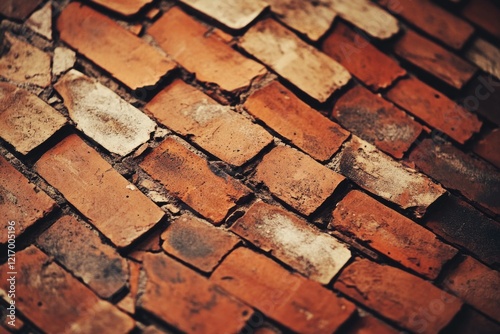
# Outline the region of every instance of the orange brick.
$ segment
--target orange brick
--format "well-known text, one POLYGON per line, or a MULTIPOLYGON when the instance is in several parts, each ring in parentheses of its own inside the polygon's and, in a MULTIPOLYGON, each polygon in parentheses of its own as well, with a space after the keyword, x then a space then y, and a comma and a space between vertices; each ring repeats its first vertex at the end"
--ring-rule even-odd
POLYGON ((0 224, 1 231, 0 236, 0 244, 5 244, 8 240, 8 229, 10 221, 15 221, 15 226, 14 235, 17 237, 56 207, 56 203, 48 196, 44 192, 40 190, 11 165, 0 155, 0 193, 0 210, 3 218, 0 224))
POLYGON ((375 90, 388 87, 394 80, 406 74, 405 70, 399 66, 397 62, 383 53, 357 33, 341 22, 337 22, 333 31, 324 41, 322 45, 323 52, 338 62, 366 85, 375 90))
POLYGON ((485 314, 496 320, 500 319, 500 273, 487 267, 471 257, 467 256, 463 262, 462 262, 447 275, 442 284, 443 288, 452 293, 485 314))
POLYGON ((216 223, 220 223, 237 201, 250 193, 249 189, 223 172, 212 167, 206 160, 191 152, 174 138, 170 137, 145 158, 141 165, 144 170, 155 179, 163 184, 170 193, 184 202, 205 217, 216 223))
POLYGON ((247 87, 254 78, 263 75, 266 71, 264 67, 256 62, 245 57, 214 36, 205 37, 207 28, 183 12, 179 8, 173 7, 151 26, 148 32, 164 50, 189 72, 195 73, 198 80, 205 82, 216 83, 222 89, 226 91, 233 91, 247 87))
POLYGON ((133 261, 129 260, 128 265, 130 274, 129 279, 129 293, 121 300, 116 304, 118 308, 130 314, 135 314, 136 305, 136 300, 139 288, 140 278, 140 274, 142 269, 142 265, 133 261))
POLYGON ((347 300, 340 298, 317 283, 306 279, 298 275, 290 273, 273 261, 246 248, 238 248, 229 255, 215 271, 211 277, 211 280, 242 300, 260 310, 269 317, 296 332, 303 333, 332 333, 350 317, 355 311, 355 306, 347 300))
POLYGON ((308 226, 307 221, 300 219, 282 208, 257 201, 245 214, 232 225, 231 230, 267 253, 271 253, 275 257, 311 279, 323 284, 328 284, 350 258, 351 254, 348 248, 333 237, 308 226))
POLYGON ((185 214, 176 220, 162 233, 161 237, 164 241, 162 245, 163 250, 169 254, 183 261, 192 265, 202 271, 207 272, 211 272, 224 256, 232 250, 239 241, 238 237, 189 214, 185 214))
POLYGON ((442 47, 410 30, 407 30, 405 34, 395 45, 395 53, 404 59, 409 62, 457 89, 461 89, 472 77, 476 71, 475 67, 454 54, 448 51, 442 47))
POLYGON ((163 254, 147 254, 144 258, 143 268, 146 278, 146 284, 143 292, 139 298, 138 305, 145 310, 164 320, 184 332, 191 333, 236 333, 244 327, 246 320, 252 316, 254 310, 227 294, 204 277, 163 254))
POLYGON ((125 179, 94 150, 83 142, 77 135, 70 135, 42 156, 35 166, 40 175, 63 194, 63 196, 83 214, 87 217, 92 224, 118 247, 124 247, 128 246, 156 224, 164 215, 163 211, 152 202, 134 186, 125 179))
POLYGON ((382 253, 406 267, 430 279, 435 279, 441 271, 442 266, 457 254, 456 249, 439 241, 434 234, 402 215, 385 206, 369 196, 359 191, 351 191, 337 206, 333 213, 333 218, 330 226, 365 243, 371 248, 382 253))
POLYGON ((470 37, 474 31, 473 27, 465 21, 455 16, 441 7, 428 0, 412 1, 414 0, 400 0, 396 1, 388 0, 378 0, 379 4, 396 13, 415 26, 451 47, 455 49, 461 49, 470 37))
POLYGON ((500 146, 500 129, 495 129, 479 141, 478 141, 474 147, 474 152, 480 156, 487 160, 500 169, 500 150, 498 149, 500 146))
POLYGON ((272 83, 250 95, 244 105, 250 114, 256 118, 262 121, 268 126, 317 160, 324 161, 329 159, 339 148, 350 134, 337 124, 331 121, 310 107, 277 81, 273 81, 272 83))
POLYGON ((482 123, 477 116, 469 112, 438 91, 427 85, 415 78, 411 77, 400 81, 386 94, 388 99, 436 129, 448 135, 459 143, 463 144, 476 132, 480 130, 482 123))
POLYGON ((500 10, 495 1, 491 0, 472 0, 468 1, 462 11, 462 15, 466 18, 474 23, 498 39, 500 36, 500 26, 498 23, 498 19, 500 16, 500 10))
POLYGON ((361 86, 356 86, 340 98, 335 105, 332 116, 336 118, 341 125, 361 138, 376 145, 380 149, 396 158, 402 158, 405 151, 406 152, 422 131, 422 127, 404 112, 378 95, 373 94, 367 89, 361 86))
MULTIPOLYGON (((100 299, 84 285, 34 246, 30 246, 24 250, 16 253, 16 271, 15 302, 16 308, 41 330, 48 333, 111 333, 127 333, 135 327, 135 321, 108 302, 100 299)), ((0 267, 0 289, 2 293, 8 293, 10 286, 8 279, 11 275, 6 264, 0 267)))
POLYGON ((293 207, 300 212, 306 215, 310 215, 331 195, 337 187, 345 178, 317 162, 308 156, 294 149, 283 146, 278 146, 265 156, 257 168, 254 179, 265 184, 269 189, 271 193, 293 207))
POLYGON ((178 79, 159 93, 146 105, 146 109, 159 121, 174 131, 184 136, 188 136, 191 140, 222 160, 236 166, 240 166, 255 156, 266 146, 272 142, 273 137, 261 127, 253 123, 242 115, 234 111, 228 106, 222 106, 200 91, 178 79))
POLYGON ((91 229, 75 218, 71 216, 64 216, 57 221, 53 225, 37 238, 37 245, 46 253, 51 256, 74 275, 79 278, 101 297, 107 299, 111 297, 121 290, 125 288, 129 275, 128 265, 125 259, 121 257, 117 251, 109 245, 103 244, 98 234, 94 233, 91 229))
POLYGON ((135 14, 141 10, 144 6, 152 2, 154 0, 95 0, 91 0, 91 1, 107 8, 111 10, 119 13, 125 16, 130 16, 135 14))
POLYGON ((333 287, 381 315, 393 321, 403 327, 417 333, 436 333, 446 326, 461 308, 462 304, 457 298, 437 288, 429 282, 396 268, 377 264, 368 260, 362 259, 345 268, 333 287))
POLYGON ((68 5, 62 12, 57 21, 57 26, 61 39, 89 59, 107 71, 114 77, 133 90, 147 86, 154 86, 162 77, 175 68, 175 64, 143 40, 125 29, 109 18, 79 3, 75 2, 68 5))

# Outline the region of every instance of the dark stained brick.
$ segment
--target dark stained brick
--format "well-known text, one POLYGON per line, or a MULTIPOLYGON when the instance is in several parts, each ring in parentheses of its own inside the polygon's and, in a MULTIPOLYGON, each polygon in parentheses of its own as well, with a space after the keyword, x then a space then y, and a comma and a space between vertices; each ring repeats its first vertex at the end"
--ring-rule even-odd
POLYGON ((463 334, 487 334, 500 333, 500 325, 491 320, 482 314, 468 307, 464 307, 462 311, 458 314, 452 322, 441 334, 454 334, 458 333, 463 334))
POLYGON ((474 152, 480 156, 487 160, 500 169, 500 129, 495 129, 478 142, 476 144, 474 147, 474 152))
POLYGON ((466 6, 462 9, 462 15, 466 18, 482 28, 498 39, 500 39, 500 26, 498 23, 498 19, 500 16, 500 10, 497 3, 493 0, 472 0, 467 2, 466 6))
POLYGON ((364 315, 366 316, 361 316, 355 321, 354 325, 349 326, 345 330, 345 334, 396 334, 401 333, 387 324, 373 316, 369 315, 364 315))
POLYGON ((19 20, 23 20, 28 17, 29 14, 35 10, 37 6, 41 4, 44 0, 25 0, 21 1, 17 0, 5 0, 0 3, 0 14, 8 17, 19 20))

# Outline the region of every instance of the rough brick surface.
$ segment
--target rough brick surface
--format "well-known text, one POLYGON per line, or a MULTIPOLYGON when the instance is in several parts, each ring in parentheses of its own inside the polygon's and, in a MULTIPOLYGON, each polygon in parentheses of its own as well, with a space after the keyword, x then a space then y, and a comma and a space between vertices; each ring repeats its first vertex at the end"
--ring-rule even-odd
POLYGON ((41 218, 52 211, 56 207, 56 203, 42 191, 37 188, 8 162, 0 155, 0 209, 3 219, 0 226, 2 232, 0 235, 0 244, 5 244, 8 240, 8 235, 7 230, 9 226, 9 221, 15 221, 15 236, 17 237, 41 218))
POLYGON ((271 260, 245 248, 239 248, 230 254, 216 270, 210 280, 222 286, 225 290, 268 315, 272 319, 279 322, 296 332, 305 333, 332 333, 350 317, 355 310, 355 306, 345 299, 336 297, 332 292, 325 289, 320 284, 306 279, 296 274, 291 274, 271 260))
POLYGON ((448 324, 460 309, 462 305, 459 299, 439 289, 427 281, 390 266, 383 266, 367 260, 358 260, 343 270, 333 287, 343 293, 374 310, 378 313, 405 328, 418 333, 436 333, 448 324))
POLYGON ((309 226, 307 222, 293 215, 281 208, 258 201, 247 211, 245 215, 234 223, 230 230, 242 237, 290 266, 307 277, 323 284, 328 284, 350 258, 351 254, 347 247, 336 239, 309 226))
POLYGON ((385 100, 381 97, 372 93, 367 89, 361 86, 356 86, 345 94, 336 102, 332 116, 343 126, 361 138, 373 144, 385 152, 396 158, 402 158, 403 155, 417 138, 422 130, 422 127, 404 112, 385 100))
POLYGON ((500 150, 498 149, 500 146, 500 130, 497 128, 484 137, 484 138, 477 142, 474 148, 474 152, 480 156, 487 160, 500 169, 500 150))
POLYGON ((439 241, 435 235, 411 220, 388 208, 369 196, 359 191, 351 191, 337 206, 334 211, 330 226, 365 243, 370 247, 422 275, 430 279, 435 279, 440 272, 443 265, 447 263, 458 251, 454 248, 439 241))
POLYGON ((126 260, 120 256, 116 250, 110 246, 102 243, 98 235, 89 228, 72 216, 64 216, 57 221, 53 225, 37 238, 37 243, 40 248, 79 278, 101 297, 106 299, 111 297, 120 290, 125 288, 128 277, 128 266, 126 260))
POLYGON ((326 101, 334 91, 345 85, 351 77, 348 71, 334 60, 302 41, 293 33, 272 19, 267 19, 257 23, 244 35, 240 42, 242 48, 268 66, 305 93, 320 102, 326 101))
POLYGON ((195 73, 198 80, 205 82, 216 83, 222 89, 226 91, 234 91, 248 86, 254 78, 265 74, 265 67, 245 57, 223 42, 212 36, 206 37, 207 28, 183 12, 175 6, 166 13, 149 28, 148 32, 164 50, 189 72, 195 73), (180 25, 184 29, 177 29, 180 25))
POLYGON ((183 331, 191 333, 219 333, 224 332, 235 333, 244 327, 246 320, 252 316, 252 309, 230 296, 204 277, 163 254, 147 254, 144 258, 143 268, 145 275, 146 284, 138 302, 139 306, 183 331))
POLYGON ((272 142, 272 136, 266 131, 229 107, 220 105, 202 92, 180 80, 177 80, 159 93, 146 105, 146 109, 163 124, 181 135, 188 136, 191 140, 222 160, 236 166, 240 166, 255 156, 266 146, 272 142))
POLYGON ((150 154, 146 158, 140 166, 155 179, 161 182, 170 193, 180 199, 202 215, 215 223, 220 223, 238 200, 249 194, 249 189, 223 172, 213 167, 203 158, 193 153, 173 138, 168 138, 150 154))
MULTIPOLYGON (((29 318, 37 327, 48 333, 126 333, 132 330, 135 325, 134 320, 120 311, 113 305, 98 298, 91 290, 54 262, 46 255, 34 246, 29 246, 28 248, 16 254, 18 273, 16 283, 16 308, 29 318)), ((5 293, 9 291, 9 277, 7 265, 2 265, 0 273, 0 292, 5 293)))
POLYGON ((76 135, 70 135, 42 156, 35 166, 41 176, 60 191, 66 199, 85 215, 94 226, 118 247, 126 247, 155 225, 164 215, 163 211, 124 178, 93 149, 87 145, 76 135))
POLYGON ((356 32, 343 23, 338 22, 333 31, 323 42, 322 47, 323 52, 341 64, 366 85, 375 90, 388 87, 394 80, 406 74, 405 70, 399 66, 397 62, 383 53, 356 32))
POLYGON ((205 272, 211 272, 224 256, 228 253, 238 244, 239 240, 236 236, 189 214, 184 214, 173 222, 161 235, 163 241, 162 246, 163 250, 169 254, 205 272))
POLYGON ((275 81, 250 95, 244 105, 250 114, 263 122, 302 150, 318 160, 323 161, 328 160, 339 148, 350 134, 337 124, 329 120, 318 112, 310 107, 279 83, 275 81))
POLYGON ((136 89, 146 86, 153 86, 165 75, 175 67, 174 63, 140 38, 132 34, 109 18, 79 3, 71 3, 63 10, 56 23, 62 40, 107 71, 113 76, 131 89, 136 89))
POLYGON ((254 177, 257 181, 262 182, 269 188, 270 192, 305 215, 309 215, 315 211, 334 191, 337 187, 344 179, 344 177, 330 170, 317 162, 308 156, 294 149, 283 146, 278 146, 265 156, 258 166, 254 177))

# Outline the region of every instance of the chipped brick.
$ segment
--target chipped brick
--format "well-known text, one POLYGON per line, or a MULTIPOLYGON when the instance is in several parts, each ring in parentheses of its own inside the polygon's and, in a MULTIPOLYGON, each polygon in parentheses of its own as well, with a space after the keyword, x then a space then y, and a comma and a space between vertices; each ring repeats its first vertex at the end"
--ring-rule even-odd
POLYGON ((309 215, 315 211, 334 191, 337 187, 344 179, 344 177, 330 170, 306 155, 294 149, 283 146, 278 146, 265 156, 258 166, 254 177, 258 182, 262 182, 269 188, 270 192, 303 214, 309 215))
POLYGON ((125 287, 128 279, 128 269, 126 260, 121 257, 115 249, 108 245, 102 243, 98 235, 89 228, 72 216, 64 216, 37 238, 37 245, 43 250, 85 283, 102 298, 109 298, 125 287))
MULTIPOLYGON (((48 333, 107 333, 111 330, 116 333, 127 333, 135 327, 135 321, 108 302, 100 299, 84 285, 54 262, 46 255, 34 246, 30 246, 24 250, 16 253, 16 268, 18 272, 23 274, 17 276, 16 283, 16 308, 41 330, 48 333)), ((8 269, 6 264, 1 266, 0 279, 0 291, 5 295, 9 290, 8 269)))
POLYGON ((133 90, 146 86, 154 86, 160 78, 176 67, 174 63, 146 42, 128 31, 109 18, 79 3, 70 3, 63 11, 57 21, 57 26, 61 39, 89 59, 107 71, 114 77, 133 90))
POLYGON ((181 135, 188 136, 191 140, 222 160, 236 166, 240 166, 257 155, 263 148, 272 142, 273 138, 268 132, 248 119, 232 110, 229 106, 222 106, 195 88, 178 79, 159 93, 146 105, 146 109, 158 120, 163 124, 181 135))
POLYGON ((344 298, 339 298, 316 282, 306 279, 301 276, 290 273, 273 261, 246 248, 238 248, 229 255, 216 270, 211 277, 212 281, 221 286, 227 291, 260 310, 269 317, 296 332, 303 333, 332 333, 350 317, 355 312, 355 306, 344 298))
POLYGON ((0 3, 0 14, 1 14, 10 18, 19 20, 23 20, 41 4, 44 0, 25 0, 21 1, 17 0, 5 0, 0 3))
POLYGON ((144 258, 143 268, 146 278, 146 284, 143 292, 139 298, 138 305, 142 308, 162 319, 184 332, 193 333, 236 333, 243 328, 247 319, 251 317, 253 313, 252 309, 227 294, 207 279, 163 254, 147 254, 144 258))
POLYGON ((128 262, 129 272, 129 292, 121 301, 116 304, 120 309, 130 314, 135 314, 135 308, 136 300, 139 288, 139 283, 141 270, 142 268, 140 264, 130 260, 126 262, 128 262))
POLYGON ((437 288, 429 282, 394 267, 380 265, 365 259, 360 259, 344 269, 334 285, 335 288, 367 307, 405 328, 418 333, 436 333, 446 326, 460 309, 462 304, 457 298, 437 288), (433 315, 436 310, 440 310, 438 314, 433 315))
POLYGON ((150 154, 145 159, 140 166, 157 181, 161 182, 170 193, 184 202, 205 217, 216 223, 220 223, 238 200, 249 194, 249 189, 223 172, 210 166, 206 160, 191 152, 174 138, 169 137, 150 154))
POLYGON ((369 196, 359 191, 351 191, 337 206, 333 212, 331 226, 337 230, 352 236, 365 243, 371 248, 400 263, 404 266, 430 279, 435 279, 441 271, 442 266, 458 253, 456 249, 439 241, 434 234, 402 215, 385 206, 369 196))
POLYGON ((16 38, 8 32, 3 36, 0 36, 4 40, 0 42, 0 46, 6 48, 7 52, 0 56, 0 75, 8 79, 18 83, 27 83, 39 86, 43 88, 49 86, 51 81, 51 59, 48 54, 35 47, 16 38))
POLYGON ((245 57, 214 36, 205 36, 208 29, 175 6, 167 12, 149 28, 148 32, 164 50, 189 72, 196 74, 197 79, 203 82, 216 83, 222 89, 230 92, 249 86, 254 78, 264 75, 266 71, 264 67, 256 62, 245 57), (177 29, 180 25, 184 29, 177 29))
POLYGON ((434 143, 431 139, 426 139, 417 146, 412 152, 409 158, 416 166, 426 174, 434 178, 448 188, 457 190, 470 200, 478 203, 496 214, 500 214, 500 178, 500 173, 494 168, 488 164, 473 157, 457 149, 449 143, 441 144, 434 143))
POLYGON ((346 143, 342 151, 334 157, 332 164, 332 168, 336 171, 347 177, 366 190, 398 205, 404 209, 413 209, 416 216, 421 217, 432 203, 446 192, 442 187, 434 183, 426 176, 404 167, 404 166, 378 150, 372 145, 356 137, 352 137, 350 141, 346 143))
POLYGON ((437 207, 426 216, 426 227, 444 239, 465 248, 474 254, 486 263, 500 269, 500 245, 497 240, 500 240, 500 224, 484 215, 480 212, 468 204, 454 196, 444 196, 437 207))
POLYGON ((455 103, 443 94, 415 78, 411 78, 400 80, 387 94, 387 98, 436 129, 448 135, 461 144, 465 143, 475 132, 479 132, 482 122, 474 115, 455 103))
POLYGON ((308 226, 307 222, 278 207, 258 201, 249 209, 243 217, 237 220, 231 228, 232 231, 293 268, 307 277, 322 284, 328 284, 350 258, 351 254, 348 248, 333 237, 308 226))
POLYGON ((465 57, 470 61, 475 64, 484 71, 494 76, 498 79, 500 79, 500 49, 491 44, 483 39, 478 38, 473 42, 471 46, 467 51, 465 57))
POLYGON ((180 0, 184 3, 221 23, 230 28, 236 30, 242 29, 248 25, 259 16, 259 14, 269 5, 264 1, 260 0, 246 1, 223 1, 201 0, 180 0))
POLYGON ((70 135, 42 156, 36 164, 35 168, 43 178, 60 191, 66 199, 88 218, 92 224, 118 247, 126 247, 155 225, 164 215, 163 211, 152 202, 134 186, 125 179, 94 150, 87 145, 76 135, 70 135))
POLYGON ((459 57, 440 46, 410 30, 407 30, 403 37, 395 44, 395 53, 407 61, 418 67, 455 88, 460 89, 469 81, 476 72, 476 68, 459 57))
POLYGON ((342 22, 338 22, 333 31, 322 43, 322 48, 323 52, 338 62, 366 85, 375 90, 388 87, 394 80, 406 74, 405 70, 399 66, 397 62, 380 51, 374 46, 362 37, 362 35, 351 29, 342 22))
POLYGON ((316 159, 322 161, 328 160, 340 147, 350 134, 337 124, 331 121, 309 106, 302 101, 278 82, 275 81, 265 87, 253 93, 246 101, 244 105, 247 110, 251 115, 260 120, 301 149, 316 159))
POLYGON ((8 235, 7 230, 9 225, 9 221, 15 221, 15 236, 17 237, 41 218, 52 211, 56 207, 56 203, 42 191, 36 187, 1 156, 0 157, 0 195, 0 212, 2 212, 3 219, 0 225, 2 232, 0 235, 0 244, 5 244, 8 240, 8 235))
POLYGON ((447 275, 442 284, 443 288, 459 297, 467 303, 496 320, 500 319, 500 273, 487 267, 476 260, 467 256, 463 262, 462 262, 447 275))
POLYGON ((150 139, 150 134, 156 129, 156 124, 139 110, 128 103, 115 93, 95 80, 90 78, 75 70, 71 70, 61 78, 54 87, 61 96, 72 120, 76 123, 76 127, 109 151, 123 156, 129 154, 137 147, 150 139))
POLYGON ((500 16, 500 10, 495 1, 489 0, 472 0, 468 1, 462 11, 462 15, 466 18, 474 23, 495 37, 500 39, 500 26, 498 23, 498 19, 500 16))
POLYGON ((10 84, 1 82, 0 85, 0 136, 14 147, 19 152, 23 154, 27 154, 47 140, 66 123, 66 119, 49 105, 35 95, 25 90, 10 84))
POLYGON ((51 2, 47 2, 42 8, 32 14, 26 22, 26 26, 37 33, 41 35, 49 40, 52 40, 52 7, 51 2))
POLYGON ((91 0, 91 1, 123 15, 125 16, 129 16, 133 15, 137 13, 145 6, 154 1, 152 0, 95 0, 91 0))
POLYGON ((62 47, 55 47, 54 52, 52 71, 53 75, 59 75, 65 72, 74 66, 76 62, 76 53, 68 48, 62 47))
POLYGON ((476 144, 474 147, 474 152, 490 162, 498 168, 500 168, 500 149, 499 151, 500 143, 500 129, 495 129, 478 142, 476 144))
POLYGON ((326 101, 334 91, 345 85, 350 79, 350 73, 334 60, 302 41, 293 33, 272 19, 267 19, 256 24, 240 39, 240 45, 249 53, 257 58, 311 97, 321 102, 326 101))
POLYGON ((405 151, 406 152, 422 131, 422 127, 404 112, 385 100, 381 97, 372 93, 367 89, 361 86, 356 86, 340 98, 335 105, 332 116, 344 127, 358 136, 367 141, 374 144, 383 151, 397 158, 402 158, 405 151))
POLYGON ((474 29, 469 23, 455 16, 441 7, 428 0, 412 1, 414 0, 400 0, 396 1, 386 0, 379 0, 377 2, 391 11, 396 13, 409 22, 440 41, 455 49, 461 49, 473 33, 474 29))
POLYGON ((184 214, 174 222, 162 233, 161 237, 164 241, 162 245, 163 250, 169 254, 179 259, 192 265, 202 271, 207 272, 211 272, 223 257, 233 249, 240 240, 232 234, 225 231, 189 214, 184 214))

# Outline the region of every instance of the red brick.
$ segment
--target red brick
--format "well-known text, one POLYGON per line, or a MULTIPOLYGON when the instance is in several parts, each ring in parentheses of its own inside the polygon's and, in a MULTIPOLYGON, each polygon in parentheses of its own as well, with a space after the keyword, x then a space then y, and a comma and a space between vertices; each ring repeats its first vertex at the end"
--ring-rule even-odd
POLYGON ((486 216, 472 206, 452 195, 444 197, 434 209, 425 217, 426 227, 444 239, 465 248, 474 254, 482 261, 500 270, 500 242, 500 224, 486 216))
POLYGON ((121 290, 125 288, 129 275, 128 266, 126 260, 120 256, 118 252, 109 245, 103 244, 98 234, 72 216, 63 216, 41 235, 37 239, 37 245, 46 253, 51 256, 75 276, 80 279, 101 297, 107 299, 111 297, 121 290))
POLYGON ((362 259, 353 263, 343 271, 333 287, 386 318, 405 328, 418 333, 436 333, 446 326, 460 309, 462 304, 457 298, 437 288, 429 282, 396 268, 377 264, 368 260, 362 259))
POLYGON ((481 139, 474 147, 474 152, 490 162, 498 168, 500 168, 500 149, 499 151, 500 143, 500 130, 497 128, 481 139))
POLYGON ((498 23, 498 19, 500 16, 500 10, 495 1, 489 0, 472 0, 468 1, 462 11, 462 15, 466 18, 474 23, 495 37, 500 39, 500 26, 498 23))
POLYGON ((42 191, 33 184, 11 165, 0 155, 0 193, 0 212, 2 212, 2 221, 0 225, 1 230, 0 237, 0 244, 5 244, 8 240, 8 233, 9 221, 15 221, 15 226, 14 235, 17 237, 43 217, 55 209, 56 203, 42 191))
POLYGON ((270 192, 303 214, 309 215, 315 211, 334 191, 337 187, 345 178, 322 165, 306 155, 294 149, 284 146, 278 146, 265 156, 257 168, 254 177, 257 182, 262 182, 269 188, 270 192))
POLYGON ((205 37, 207 28, 183 12, 178 7, 172 8, 151 26, 148 32, 167 53, 189 72, 196 74, 197 79, 203 82, 217 83, 223 91, 233 91, 247 87, 253 79, 266 73, 265 68, 256 62, 245 57, 214 36, 205 37), (182 29, 178 29, 181 25, 182 29))
MULTIPOLYGON (((69 273, 64 270, 46 255, 34 246, 30 246, 24 250, 16 253, 16 282, 15 303, 17 310, 27 317, 31 322, 44 332, 51 333, 127 333, 135 327, 134 320, 117 309, 114 305, 100 299, 89 289, 69 273)), ((8 279, 11 275, 6 264, 0 267, 0 290, 7 293, 10 289, 8 279)))
POLYGON ((377 149, 372 145, 362 140, 357 137, 353 136, 350 141, 345 144, 341 152, 335 156, 330 166, 335 171, 347 177, 364 189, 372 193, 396 204, 405 209, 412 209, 417 217, 423 216, 429 206, 441 196, 445 191, 442 187, 432 182, 428 177, 407 168, 402 164, 394 160, 377 149))
POLYGON ((246 51, 267 65, 285 79, 317 101, 324 102, 337 90, 346 84, 350 80, 351 76, 345 68, 329 57, 303 41, 292 32, 270 18, 259 22, 249 29, 240 41, 240 46, 246 51))
POLYGON ((220 223, 237 201, 250 193, 249 189, 223 172, 211 166, 206 160, 190 151, 174 138, 170 137, 145 158, 141 165, 144 170, 156 180, 163 184, 169 193, 183 201, 206 218, 215 223, 220 223))
POLYGON ((134 186, 122 176, 94 150, 76 135, 70 135, 42 156, 36 164, 35 168, 43 178, 60 191, 66 199, 88 218, 91 223, 115 245, 121 248, 128 246, 156 224, 164 215, 163 211, 152 202, 134 186))
POLYGON ((333 31, 324 41, 322 45, 322 51, 338 62, 366 85, 372 89, 377 90, 388 87, 394 80, 406 74, 406 71, 394 60, 380 51, 356 32, 351 29, 345 24, 338 22, 333 31))
POLYGON ((476 71, 475 67, 442 47, 410 30, 407 30, 405 34, 395 45, 395 53, 407 61, 427 72, 457 89, 461 89, 472 77, 476 71))
POLYGON ((261 127, 253 123, 242 115, 234 111, 228 106, 222 106, 200 91, 178 79, 159 93, 146 105, 146 109, 160 122, 174 131, 184 136, 188 136, 191 140, 222 160, 236 166, 240 166, 255 156, 266 146, 272 142, 273 137, 261 127))
POLYGON ((184 332, 193 333, 237 333, 245 324, 246 320, 252 316, 253 310, 227 294, 204 277, 163 254, 147 254, 144 258, 143 268, 146 278, 146 284, 143 292, 139 298, 138 305, 145 310, 164 320, 184 332))
POLYGON ((456 249, 439 241, 434 234, 402 215, 385 206, 369 196, 359 191, 351 191, 337 206, 333 213, 333 218, 330 224, 333 228, 351 236, 366 244, 371 248, 383 254, 410 269, 430 279, 435 279, 441 271, 442 266, 457 254, 456 249))
POLYGON ((61 39, 79 52, 105 70, 132 90, 147 86, 153 86, 168 72, 175 68, 175 64, 143 40, 119 25, 111 19, 79 3, 75 2, 68 5, 62 12, 57 21, 57 26, 61 39))
POLYGON ((355 312, 355 306, 345 299, 336 297, 332 292, 324 288, 318 283, 306 279, 301 276, 290 273, 273 261, 246 248, 238 248, 229 255, 216 270, 211 277, 212 281, 222 286, 225 290, 258 309, 269 317, 296 332, 305 333, 332 333, 350 317, 355 312))
POLYGON ((189 214, 184 214, 173 222, 161 235, 163 242, 162 247, 165 252, 205 272, 211 272, 224 256, 232 250, 239 242, 239 238, 232 234, 225 231, 189 214))
POLYGON ((395 334, 402 333, 395 329, 378 319, 373 316, 367 315, 360 317, 355 321, 354 325, 352 325, 345 330, 345 334, 395 334))
POLYGON ((496 320, 500 319, 500 273, 487 267, 471 257, 466 257, 464 261, 462 262, 447 275, 442 284, 443 288, 459 297, 466 302, 487 315, 496 320))
POLYGON ((415 78, 411 77, 400 81, 387 93, 387 98, 399 106, 438 130, 444 133, 461 144, 465 143, 476 131, 478 133, 483 123, 473 114, 469 112, 441 93, 415 78))
POLYGON ((23 20, 41 4, 44 0, 26 0, 22 1, 14 0, 5 0, 0 3, 0 14, 10 18, 19 20, 23 20))
POLYGON ((130 16, 135 14, 141 10, 145 6, 154 0, 124 0, 126 1, 120 0, 90 0, 93 2, 126 16, 130 16))
POLYGON ((249 96, 244 105, 248 112, 256 118, 262 121, 268 126, 302 150, 318 160, 323 161, 328 160, 339 148, 350 134, 337 124, 331 121, 310 107, 277 81, 273 81, 272 83, 249 96))
POLYGON ((492 211, 496 214, 500 214, 500 173, 494 168, 488 164, 473 157, 457 149, 449 143, 439 144, 434 142, 430 139, 426 139, 417 146, 412 152, 409 158, 418 168, 441 183, 447 188, 457 190, 469 199, 492 211))
POLYGON ((300 219, 282 208, 257 201, 250 208, 243 217, 237 220, 231 228, 233 232, 252 243, 267 253, 271 253, 274 257, 287 264, 305 276, 322 284, 328 284, 350 258, 351 254, 348 248, 333 237, 308 226, 307 221, 300 219))
POLYGON ((380 149, 396 158, 402 158, 405 151, 406 152, 422 131, 422 127, 404 112, 378 95, 372 93, 367 89, 361 86, 356 86, 341 97, 335 105, 332 116, 344 127, 361 138, 375 145, 380 149))
POLYGON ((455 16, 441 7, 428 0, 412 1, 414 0, 400 0, 396 1, 388 0, 379 0, 377 2, 391 11, 396 13, 409 22, 440 41, 455 49, 461 49, 470 37, 474 31, 473 27, 465 21, 455 16))

